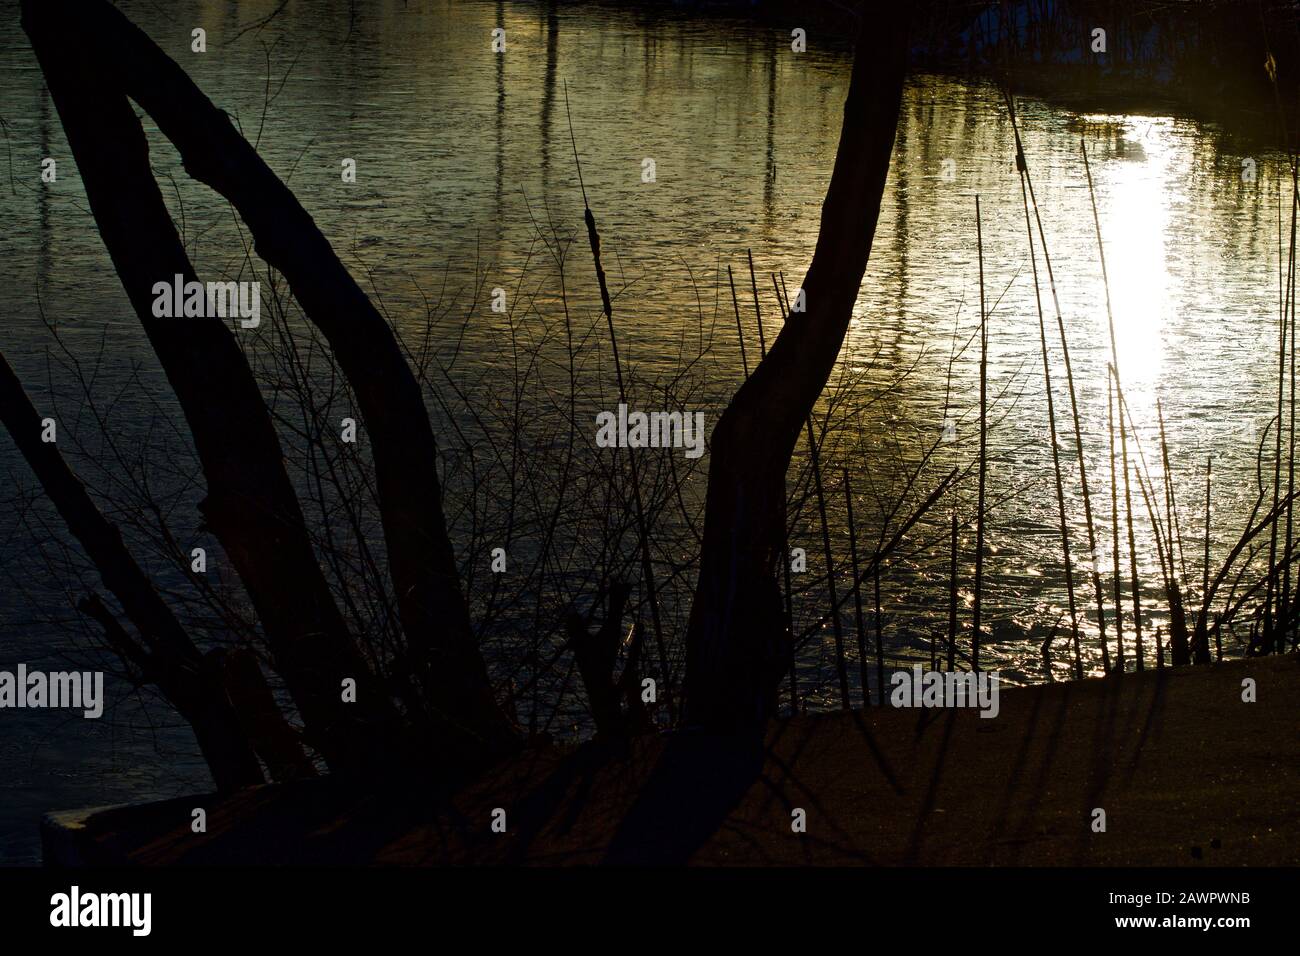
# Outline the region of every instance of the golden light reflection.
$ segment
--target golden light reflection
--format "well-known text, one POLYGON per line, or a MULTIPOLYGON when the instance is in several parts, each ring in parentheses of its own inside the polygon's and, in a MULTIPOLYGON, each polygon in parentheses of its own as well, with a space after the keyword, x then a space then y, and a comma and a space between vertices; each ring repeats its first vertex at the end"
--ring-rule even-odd
POLYGON ((1174 145, 1169 136, 1172 120, 1135 118, 1128 120, 1112 158, 1103 168, 1104 198, 1099 197, 1099 212, 1104 242, 1119 361, 1128 401, 1134 414, 1153 397, 1154 386, 1163 363, 1163 330, 1169 305, 1169 277, 1167 271, 1166 246, 1169 217, 1168 202, 1174 145))

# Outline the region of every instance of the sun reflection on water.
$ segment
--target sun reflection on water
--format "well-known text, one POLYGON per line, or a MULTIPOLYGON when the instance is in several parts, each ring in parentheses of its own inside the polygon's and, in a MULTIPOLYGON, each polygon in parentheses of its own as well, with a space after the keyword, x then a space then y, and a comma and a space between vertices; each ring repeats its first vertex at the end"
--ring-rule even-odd
POLYGON ((1104 169, 1107 197, 1098 207, 1105 247, 1119 364, 1128 404, 1134 416, 1154 405, 1154 388, 1160 377, 1164 354, 1163 334, 1170 306, 1166 248, 1175 143, 1170 136, 1172 120, 1165 118, 1128 118, 1111 162, 1104 169))

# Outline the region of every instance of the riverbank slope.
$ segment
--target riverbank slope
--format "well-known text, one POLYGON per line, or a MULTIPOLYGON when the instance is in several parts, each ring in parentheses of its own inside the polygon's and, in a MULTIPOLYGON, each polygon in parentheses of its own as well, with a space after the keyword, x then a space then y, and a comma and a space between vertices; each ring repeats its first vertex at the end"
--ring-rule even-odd
POLYGON ((981 720, 976 710, 873 709, 775 720, 762 747, 686 733, 645 738, 624 747, 585 746, 569 753, 548 749, 523 753, 456 791, 439 793, 415 780, 360 791, 322 780, 82 814, 51 815, 44 827, 46 860, 92 864, 529 864, 676 863, 739 865, 875 864, 886 865, 1293 865, 1300 861, 1300 658, 1292 655, 1002 690, 998 718, 981 720), (207 833, 191 832, 192 810, 205 809, 207 833), (1255 703, 1243 702, 1243 680, 1255 681, 1255 703), (505 812, 505 833, 492 831, 495 810, 505 812), (1095 810, 1105 810, 1105 832, 1094 831, 1095 810), (792 830, 797 810, 803 810, 807 832, 792 830))

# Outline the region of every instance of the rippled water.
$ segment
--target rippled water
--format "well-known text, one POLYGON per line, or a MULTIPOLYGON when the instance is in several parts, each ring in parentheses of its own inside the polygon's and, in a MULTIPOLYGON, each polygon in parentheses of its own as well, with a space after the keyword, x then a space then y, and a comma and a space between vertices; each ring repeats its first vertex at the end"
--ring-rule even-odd
MULTIPOLYGON (((357 271, 367 270, 393 316, 416 323, 430 288, 511 285, 535 269, 537 224, 580 230, 582 203, 566 118, 566 87, 588 197, 601 225, 626 360, 648 377, 680 366, 679 333, 704 317, 715 325, 716 409, 741 375, 725 266, 735 269, 748 333, 755 338, 745 253, 753 249, 769 342, 779 324, 768 276, 780 272, 793 290, 809 261, 838 132, 850 61, 842 41, 813 34, 809 53, 792 54, 786 35, 742 21, 646 18, 599 4, 375 3, 349 23, 347 3, 291 5, 264 29, 235 36, 259 15, 248 3, 121 4, 236 119, 357 271), (206 27, 209 53, 189 52, 192 27, 206 27), (508 54, 492 54, 490 31, 504 24, 508 54), (357 160, 358 183, 341 183, 341 159, 357 160), (642 182, 644 160, 654 159, 655 182, 642 182)), ((1019 113, 1070 346, 1097 520, 1109 529, 1105 304, 1079 142, 1086 142, 1096 187, 1127 398, 1155 481, 1162 475, 1154 430, 1158 400, 1166 421, 1191 578, 1199 578, 1203 465, 1215 455, 1214 553, 1224 554, 1254 496, 1254 438, 1275 401, 1279 157, 1226 131, 1170 116, 1082 115, 1027 99, 1019 113), (1257 181, 1242 181, 1245 158, 1255 162, 1257 181)), ((994 632, 983 661, 1023 680, 1043 678, 1031 625, 1057 621, 1065 604, 1037 317, 1010 123, 993 87, 921 75, 910 80, 873 254, 841 363, 864 376, 854 392, 860 440, 828 452, 859 475, 890 474, 955 420, 955 441, 941 447, 927 482, 971 455, 979 352, 965 347, 980 315, 974 196, 980 196, 990 328, 991 511, 985 604, 994 632)), ((96 388, 118 398, 112 426, 126 442, 151 440, 135 388, 166 391, 96 233, 61 128, 15 16, 0 22, 0 78, 10 174, 0 183, 2 348, 38 402, 75 410, 79 400, 57 368, 46 380, 47 333, 37 303, 81 359, 107 354, 96 388), (58 158, 58 184, 38 184, 41 157, 58 158)), ((34 859, 31 823, 42 809, 159 796, 195 788, 203 772, 170 754, 189 749, 185 732, 130 733, 145 718, 132 708, 116 730, 43 715, 0 715, 0 861, 34 859)), ((68 639, 37 619, 63 617, 82 590, 36 580, 32 538, 9 505, 0 516, 5 572, 41 596, 41 608, 17 585, 0 595, 0 667, 59 658, 68 639)), ((909 557, 882 586, 893 656, 923 652, 936 623, 947 620, 943 548, 909 557)), ((228 209, 183 177, 173 151, 154 132, 154 162, 200 271, 236 270, 239 255, 228 209)), ((1084 550, 1085 533, 1055 318, 1040 259, 1074 548, 1084 550)), ((1158 570, 1145 509, 1136 502, 1148 607, 1158 598, 1158 570)), ((599 307, 587 260, 576 257, 569 292, 574 310, 599 307)), ((820 697, 826 647, 812 647, 805 692, 820 697)), ((11 443, 1 439, 0 472, 26 475, 11 443)), ((822 567, 816 525, 807 524, 810 566, 822 567)), ((837 563, 846 561, 845 530, 833 507, 837 563)), ((947 511, 929 529, 942 542, 947 511)), ((1091 590, 1080 582, 1080 606, 1091 606, 1091 590)), ((1107 529, 1098 556, 1110 567, 1107 529)))

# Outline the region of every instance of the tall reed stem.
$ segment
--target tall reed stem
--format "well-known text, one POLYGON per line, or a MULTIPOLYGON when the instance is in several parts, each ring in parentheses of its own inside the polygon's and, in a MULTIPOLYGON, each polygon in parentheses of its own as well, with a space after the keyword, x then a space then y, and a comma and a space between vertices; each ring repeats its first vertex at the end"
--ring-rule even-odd
MULTIPOLYGON (((651 559, 648 528, 645 517, 636 455, 628 454, 629 462, 645 595, 650 611, 662 678, 667 686, 671 684, 670 665, 663 637, 657 597, 656 583, 651 559)), ((584 217, 611 343, 620 402, 626 405, 627 395, 619 355, 611 302, 601 258, 599 233, 585 190, 568 101, 566 83, 565 102, 574 155, 584 202, 584 217)), ((675 722, 675 695, 668 686, 667 706, 671 721, 675 722)))
POLYGON ((1112 378, 1108 373, 1107 380, 1109 455, 1112 519, 1112 540, 1113 580, 1115 600, 1115 622, 1117 655, 1116 673, 1123 674, 1125 670, 1125 659, 1123 639, 1121 579, 1120 561, 1121 557, 1119 533, 1118 485, 1116 470, 1115 430, 1114 417, 1114 392, 1112 378))
MULTIPOLYGON (((1109 671, 1109 653, 1106 638, 1105 605, 1097 552, 1095 531, 1079 410, 1068 343, 1049 250, 1030 175, 1020 139, 1010 92, 1006 90, 1006 95, 1017 146, 1018 164, 1021 171, 1022 183, 1027 186, 1041 245, 1062 351, 1073 426, 1087 532, 1088 554, 1087 566, 1090 571, 1096 600, 1103 669, 1109 671)), ((1081 669, 1081 659, 1076 647, 1076 663, 1081 669)), ((1077 625, 1074 638, 1078 641, 1077 625)))
POLYGON ((950 566, 948 632, 948 648, 956 647, 957 639, 958 566, 958 519, 955 510, 951 517, 950 566))
MULTIPOLYGON (((1288 352, 1289 370, 1289 389, 1287 491, 1288 499, 1284 541, 1283 579, 1279 598, 1279 618, 1283 621, 1290 621, 1291 587, 1291 563, 1293 552, 1293 508, 1295 484, 1295 463, 1296 341, 1295 326, 1296 208, 1297 198, 1293 189, 1292 220, 1288 272, 1288 291, 1286 310, 1289 316, 1288 323, 1291 330, 1288 352)), ((1281 654, 1285 649, 1285 626, 1278 635, 1277 650, 1281 654)))
POLYGON ((1198 664, 1209 663, 1208 630, 1210 605, 1209 600, 1209 582, 1211 527, 1211 493, 1212 455, 1207 455, 1205 475, 1205 499, 1201 607, 1198 615, 1192 652, 1194 662, 1198 664))
MULTIPOLYGON (((979 195, 976 196, 977 253, 979 264, 980 292, 980 330, 981 344, 979 410, 979 460, 976 523, 976 547, 974 581, 972 634, 972 671, 978 671, 981 639, 985 520, 985 496, 987 465, 987 365, 988 355, 987 316, 982 245, 982 226, 979 195)), ((950 642, 950 671, 951 665, 952 646, 950 642)))
POLYGON ((752 256, 752 250, 747 250, 749 269, 751 276, 751 284, 759 336, 761 357, 766 358, 765 332, 762 320, 761 311, 752 256))
POLYGON ((795 638, 793 612, 793 596, 791 576, 791 562, 788 532, 788 523, 785 524, 786 530, 783 537, 783 550, 782 561, 784 569, 784 606, 788 638, 790 643, 789 674, 791 717, 799 714, 799 698, 797 672, 797 663, 795 655, 795 638))
MULTIPOLYGON (((1138 560, 1134 528, 1126 429, 1122 410, 1119 415, 1119 428, 1128 543, 1130 555, 1130 580, 1132 597, 1135 640, 1135 669, 1142 672, 1144 665, 1138 560)), ((1092 176, 1085 141, 1081 138, 1080 143, 1094 221, 1105 300, 1111 350, 1110 375, 1114 383, 1117 409, 1121 409, 1123 395, 1114 318, 1108 280, 1108 274, 1092 176)))
MULTIPOLYGON (((1161 524, 1158 507, 1154 500, 1156 492, 1150 481, 1150 472, 1141 443, 1139 438, 1137 447, 1141 469, 1133 468, 1153 529, 1162 578, 1170 603, 1171 617, 1175 622, 1181 620, 1181 603, 1176 584, 1177 571, 1175 567, 1175 556, 1171 553, 1166 557, 1165 547, 1166 533, 1161 524), (1144 481, 1143 472, 1148 476, 1144 481)), ((1118 409, 1122 423, 1126 422, 1137 438, 1136 427, 1122 393, 1117 391, 1118 409)), ((1163 648, 1157 631, 1157 666, 1163 666, 1163 648)), ((1168 540, 1173 540, 1171 533, 1168 540)))
POLYGON ((881 562, 880 551, 873 558, 872 578, 873 582, 874 614, 874 623, 876 654, 877 688, 877 706, 883 706, 886 697, 885 689, 882 610, 880 588, 880 566, 881 562))
MULTIPOLYGON (((1292 213, 1292 233, 1291 250, 1288 255, 1286 295, 1280 304, 1279 324, 1276 416, 1277 426, 1275 437, 1275 461, 1273 487, 1273 508, 1277 508, 1281 495, 1282 439, 1286 367, 1286 355, 1288 332, 1288 307, 1294 275, 1293 269, 1296 210, 1296 204, 1293 196, 1292 213)), ((1263 646, 1270 650, 1275 646, 1275 633, 1274 620, 1275 604, 1281 605, 1276 586, 1279 525, 1275 520, 1270 529, 1268 571, 1264 609, 1264 623, 1263 646)))
POLYGON ((1051 381, 1051 373, 1034 240, 1033 224, 1031 220, 1026 180, 1027 169, 1019 136, 1014 117, 1014 107, 1008 92, 1007 100, 1011 113, 1016 149, 1016 161, 1022 189, 1022 198, 1030 253, 1040 335, 1049 425, 1049 434, 1053 463, 1067 591, 1068 605, 1075 658, 1076 679, 1082 679, 1083 671, 1080 638, 1071 558, 1067 515, 1057 436, 1054 400, 1051 381))
POLYGON ((1186 578, 1185 566, 1181 566, 1181 534, 1178 528, 1178 520, 1174 496, 1172 475, 1162 405, 1158 399, 1157 408, 1160 437, 1166 508, 1166 531, 1169 553, 1169 565, 1166 582, 1171 618, 1169 631, 1172 663, 1177 667, 1190 663, 1188 632, 1180 584, 1186 578))
POLYGON ((864 618, 861 597, 861 580, 855 523, 853 509, 853 500, 849 469, 843 468, 843 477, 846 502, 851 561, 853 573, 853 592, 855 611, 856 636, 863 706, 870 706, 868 678, 868 656, 865 644, 864 618))
POLYGON ((811 453, 815 490, 818 502, 826 565, 827 581, 831 607, 836 609, 832 616, 832 624, 835 643, 837 673, 843 709, 850 709, 850 705, 847 671, 842 630, 835 587, 835 579, 828 519, 821 475, 819 451, 814 436, 811 415, 806 422, 808 439, 811 453))
POLYGON ((746 380, 750 375, 745 346, 745 338, 738 303, 731 266, 729 264, 727 268, 731 294, 733 301, 733 307, 735 314, 742 364, 746 380))

